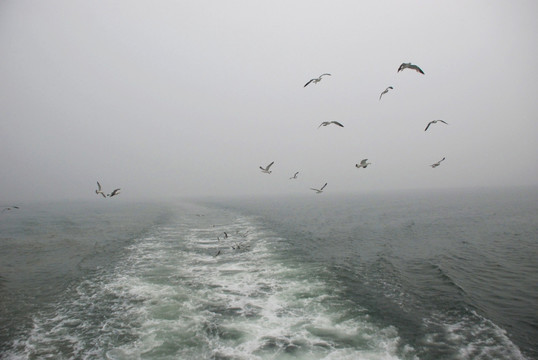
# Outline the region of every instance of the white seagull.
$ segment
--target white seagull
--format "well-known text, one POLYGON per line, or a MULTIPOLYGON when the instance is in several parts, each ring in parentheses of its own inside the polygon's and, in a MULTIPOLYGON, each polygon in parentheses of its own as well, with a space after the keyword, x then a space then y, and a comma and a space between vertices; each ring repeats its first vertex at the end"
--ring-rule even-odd
POLYGON ((380 95, 379 100, 381 100, 381 97, 385 94, 389 92, 389 90, 391 90, 394 88, 391 86, 387 87, 380 95))
POLYGON ((99 182, 97 180, 98 189, 96 190, 95 191, 96 194, 101 194, 105 199, 106 197, 106 196, 102 190, 102 188, 99 182))
POLYGON ((435 163, 430 165, 432 168, 438 167, 439 166, 441 162, 445 160, 445 158, 444 156, 441 160, 435 163))
POLYGON ((299 172, 296 172, 293 176, 288 179, 297 179, 297 176, 299 172))
POLYGON ((364 159, 359 163, 361 164, 358 164, 354 165, 358 168, 365 168, 372 163, 367 162, 368 159, 364 159))
POLYGON ((424 72, 416 65, 409 63, 402 63, 398 69, 397 73, 398 72, 402 71, 407 68, 410 69, 414 70, 422 74, 424 74, 424 72))
POLYGON ((449 124, 442 120, 432 120, 434 121, 430 121, 424 131, 427 131, 430 125, 433 124, 438 123, 436 122, 441 122, 448 125, 449 124))
POLYGON ((274 163, 274 161, 273 161, 264 168, 261 166, 259 167, 263 173, 271 174, 272 171, 269 170, 270 168, 274 163))
POLYGON ((336 121, 325 121, 327 122, 323 122, 318 126, 318 130, 321 126, 327 126, 331 124, 334 124, 340 127, 345 127, 342 124, 336 121))
POLYGON ((323 73, 325 74, 321 74, 318 78, 314 78, 308 81, 304 86, 305 87, 311 83, 313 83, 312 82, 316 84, 320 82, 321 81, 323 76, 328 75, 326 76, 331 76, 331 74, 327 73, 323 73))
POLYGON ((119 188, 114 190, 113 191, 112 193, 107 195, 107 196, 111 197, 115 196, 119 194, 121 189, 119 188))
POLYGON ((323 192, 323 190, 327 185, 327 183, 325 183, 320 189, 310 188, 311 190, 316 191, 317 194, 319 194, 323 192))

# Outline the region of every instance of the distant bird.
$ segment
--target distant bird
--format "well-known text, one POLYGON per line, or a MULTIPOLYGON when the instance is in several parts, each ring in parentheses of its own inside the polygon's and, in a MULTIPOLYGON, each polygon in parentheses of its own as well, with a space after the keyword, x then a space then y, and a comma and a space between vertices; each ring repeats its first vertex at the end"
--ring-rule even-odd
POLYGON ((103 193, 102 188, 99 182, 97 180, 98 189, 96 190, 95 191, 96 194, 101 194, 105 199, 106 197, 106 196, 104 192, 103 193))
POLYGON ((327 185, 327 183, 325 183, 320 189, 310 188, 311 190, 316 191, 317 194, 319 194, 323 192, 323 190, 327 185))
POLYGON ((17 206, 13 206, 9 207, 6 207, 2 209, 2 212, 7 211, 9 211, 15 209, 19 209, 19 207, 17 206))
POLYGON ((438 167, 439 166, 441 162, 445 160, 445 158, 444 156, 441 160, 435 163, 430 165, 432 168, 438 167))
POLYGON ((304 86, 305 87, 311 83, 313 83, 312 82, 316 84, 320 82, 321 81, 323 76, 328 75, 326 76, 331 76, 331 74, 327 73, 323 73, 325 74, 321 74, 318 78, 314 78, 308 81, 304 86))
POLYGON ((389 90, 391 90, 394 88, 391 86, 387 87, 380 95, 379 100, 381 100, 381 97, 385 94, 389 92, 389 90))
POLYGON ((327 122, 323 122, 318 126, 318 130, 321 126, 327 126, 331 124, 334 124, 340 127, 345 127, 342 124, 336 121, 329 121, 331 122, 325 121, 327 122))
POLYGON ((409 63, 402 63, 398 69, 397 73, 398 72, 402 71, 407 68, 410 69, 414 70, 422 74, 424 74, 424 72, 416 65, 409 63))
POLYGON ((424 131, 427 131, 430 125, 433 124, 438 123, 436 122, 441 122, 448 125, 449 124, 442 120, 432 120, 434 121, 430 121, 424 131))
POLYGON ((299 172, 296 172, 293 176, 288 179, 297 179, 297 176, 299 172))
POLYGON ((117 195, 120 194, 120 190, 122 189, 119 188, 117 189, 115 189, 112 193, 107 195, 108 197, 112 197, 117 195))
POLYGON ((258 167, 261 169, 262 173, 272 174, 270 173, 273 172, 269 170, 270 168, 274 163, 274 161, 273 161, 264 168, 262 166, 258 167))
POLYGON ((224 238, 227 239, 228 237, 228 236, 227 232, 223 232, 224 234, 224 238))
POLYGON ((218 257, 216 256, 220 255, 221 251, 222 250, 218 250, 218 251, 214 257, 218 257))
POLYGON ((367 162, 368 159, 362 159, 360 163, 355 165, 358 168, 365 168, 372 163, 367 162))

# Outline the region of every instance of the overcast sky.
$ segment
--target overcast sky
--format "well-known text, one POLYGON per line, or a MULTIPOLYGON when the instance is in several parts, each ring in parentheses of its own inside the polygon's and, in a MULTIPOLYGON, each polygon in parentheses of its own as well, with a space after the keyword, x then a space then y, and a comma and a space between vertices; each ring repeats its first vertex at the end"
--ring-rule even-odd
POLYGON ((313 193, 309 188, 328 184, 325 193, 356 193, 392 189, 443 188, 484 186, 538 185, 538 83, 538 3, 534 1, 355 1, 277 1, 184 1, 83 1, 63 0, 49 1, 1 0, 0 9, 0 203, 52 199, 96 199, 96 180, 108 191, 120 187, 124 198, 139 199, 155 196, 283 194, 313 193), (396 73, 402 61, 419 65, 426 75, 410 70, 396 73), (345 127, 317 127, 324 121, 340 121, 345 127), (332 73, 317 84, 302 85, 323 73, 332 73), (263 174, 258 168, 274 161, 272 174, 263 174), (373 164, 362 170, 354 166, 365 157, 373 164), (423 131, 429 120, 444 119, 449 125, 438 123, 423 131), (379 101, 379 94, 388 86, 395 87, 379 101), (445 157, 445 161, 436 169, 427 166, 445 157), (299 170, 298 180, 287 179, 299 170))

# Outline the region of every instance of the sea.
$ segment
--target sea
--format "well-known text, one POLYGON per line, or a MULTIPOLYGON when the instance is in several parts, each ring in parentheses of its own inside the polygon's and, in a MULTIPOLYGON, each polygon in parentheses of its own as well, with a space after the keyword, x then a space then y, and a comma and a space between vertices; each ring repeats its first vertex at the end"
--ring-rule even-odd
POLYGON ((115 198, 18 204, 19 208, 0 213, 0 359, 338 359, 343 359, 538 359, 538 189, 534 188, 470 189, 398 191, 357 194, 306 193, 299 196, 224 197, 137 202, 119 196, 115 198))

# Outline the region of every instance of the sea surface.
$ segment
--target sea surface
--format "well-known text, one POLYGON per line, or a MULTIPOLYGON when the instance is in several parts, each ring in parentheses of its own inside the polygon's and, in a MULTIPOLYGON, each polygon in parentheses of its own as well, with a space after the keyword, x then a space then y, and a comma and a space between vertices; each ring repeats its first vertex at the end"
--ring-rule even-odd
POLYGON ((446 359, 538 359, 538 190, 534 188, 415 191, 351 195, 311 194, 294 197, 223 198, 158 202, 129 202, 119 197, 102 201, 31 203, 0 213, 0 358, 5 359, 446 359))

